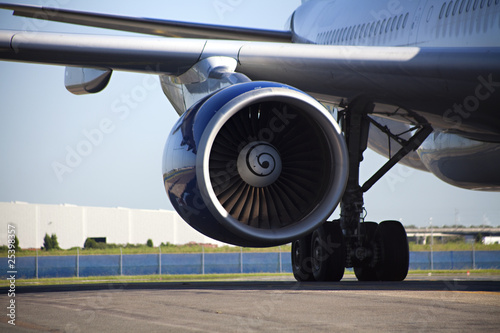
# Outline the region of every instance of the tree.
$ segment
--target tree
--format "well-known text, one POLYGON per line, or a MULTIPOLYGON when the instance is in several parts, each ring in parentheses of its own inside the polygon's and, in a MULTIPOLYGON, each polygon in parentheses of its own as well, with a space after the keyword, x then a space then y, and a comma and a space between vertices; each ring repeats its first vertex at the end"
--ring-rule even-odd
POLYGON ((116 248, 116 245, 114 244, 108 244, 100 242, 98 242, 93 238, 89 238, 91 237, 87 238, 84 244, 84 248, 87 249, 101 249, 112 248, 116 248))
POLYGON ((47 251, 51 250, 53 247, 52 238, 46 233, 44 237, 43 249, 47 251))
POLYGON ((153 241, 150 239, 148 239, 146 245, 149 247, 153 247, 153 241))
POLYGON ((56 234, 52 234, 51 237, 52 245, 52 249, 60 249, 60 246, 59 246, 56 234))
POLYGON ((54 233, 50 236, 46 233, 44 237, 44 241, 43 248, 44 250, 49 251, 55 249, 60 249, 58 242, 57 237, 54 233))
POLYGON ((482 244, 483 242, 483 235, 480 233, 478 233, 475 237, 475 243, 482 244))
POLYGON ((19 246, 19 240, 16 234, 15 238, 14 243, 15 250, 18 251, 22 249, 19 246))
POLYGON ((97 243, 94 239, 90 238, 87 238, 84 244, 84 248, 87 249, 93 248, 97 248, 97 243))

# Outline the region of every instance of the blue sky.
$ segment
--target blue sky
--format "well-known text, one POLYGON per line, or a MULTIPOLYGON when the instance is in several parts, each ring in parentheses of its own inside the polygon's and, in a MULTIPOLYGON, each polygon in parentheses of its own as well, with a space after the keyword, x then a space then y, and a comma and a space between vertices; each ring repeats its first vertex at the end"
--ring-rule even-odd
MULTIPOLYGON (((114 72, 108 87, 99 94, 84 96, 71 95, 64 87, 64 67, 4 62, 0 62, 0 202, 21 201, 33 203, 54 204, 68 203, 76 205, 149 209, 172 209, 164 190, 161 171, 162 152, 167 136, 178 117, 162 92, 157 78, 139 74, 114 72), (88 153, 79 160, 75 159, 70 172, 57 176, 53 164, 62 163, 78 148, 86 148, 88 153), (88 147, 88 135, 103 126, 103 121, 107 130, 88 147), (115 105, 128 107, 128 116, 120 117, 111 111, 115 105)), ((377 221, 388 219, 400 220, 405 224, 428 225, 431 217, 434 225, 454 224, 456 220, 463 225, 482 224, 500 225, 500 193, 477 192, 464 190, 445 184, 430 174, 397 166, 365 195, 368 220, 377 221)), ((14 2, 134 16, 219 24, 277 29, 282 29, 286 20, 301 1, 279 0, 231 0, 133 1, 107 2, 103 1, 34 0, 14 2)), ((118 32, 31 20, 12 16, 10 11, 0 10, 0 29, 55 31, 108 34, 112 35, 118 32)), ((365 156, 366 162, 362 169, 362 178, 366 179, 384 163, 385 159, 369 151, 365 156)))

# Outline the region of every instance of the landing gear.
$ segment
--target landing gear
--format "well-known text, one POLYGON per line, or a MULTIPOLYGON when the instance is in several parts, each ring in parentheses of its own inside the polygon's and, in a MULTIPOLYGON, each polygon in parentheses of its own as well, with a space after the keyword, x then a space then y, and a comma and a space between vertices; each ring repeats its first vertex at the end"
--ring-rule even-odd
POLYGON ((407 276, 409 261, 409 251, 406 233, 401 223, 397 221, 384 221, 379 224, 372 222, 364 222, 360 224, 360 241, 351 241, 354 245, 350 247, 346 245, 339 222, 329 222, 325 223, 311 234, 292 243, 292 264, 294 276, 297 281, 340 281, 343 277, 348 255, 358 281, 403 281, 407 276))
MULTIPOLYGON (((359 281, 403 281, 407 276, 409 261, 409 252, 406 231, 399 221, 384 221, 379 224, 372 222, 364 222, 364 209, 363 194, 367 191, 388 171, 410 152, 418 148, 423 141, 432 131, 431 126, 424 121, 420 121, 413 129, 415 133, 409 141, 398 140, 402 147, 396 154, 369 179, 360 187, 359 182, 359 169, 368 140, 368 135, 370 124, 376 122, 367 115, 373 112, 374 106, 370 101, 359 99, 349 104, 346 110, 342 112, 341 123, 345 136, 349 153, 349 176, 346 188, 341 203, 341 216, 339 221, 331 223, 325 223, 311 234, 292 244, 292 263, 294 275, 298 281, 338 281, 343 277, 344 267, 352 267, 359 281)), ((390 138, 399 137, 390 132, 388 128, 383 129, 390 138)), ((374 124, 380 128, 380 124, 374 124)))

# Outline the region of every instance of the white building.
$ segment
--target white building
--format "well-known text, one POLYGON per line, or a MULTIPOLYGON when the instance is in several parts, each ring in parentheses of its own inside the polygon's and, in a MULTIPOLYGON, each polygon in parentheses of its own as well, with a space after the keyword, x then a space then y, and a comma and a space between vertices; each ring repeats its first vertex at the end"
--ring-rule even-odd
POLYGON ((73 247, 83 247, 86 237, 105 237, 107 243, 124 244, 145 244, 151 238, 155 247, 162 243, 181 244, 192 242, 225 245, 203 235, 192 228, 180 218, 176 212, 163 210, 142 210, 123 208, 84 207, 72 205, 54 205, 32 204, 17 202, 6 203, 0 201, 0 245, 7 245, 7 239, 8 225, 14 225, 19 241, 20 248, 42 248, 45 234, 56 234, 60 247, 66 249, 73 247))
POLYGON ((498 236, 487 236, 483 238, 483 243, 488 245, 498 243, 500 243, 500 237, 498 236))

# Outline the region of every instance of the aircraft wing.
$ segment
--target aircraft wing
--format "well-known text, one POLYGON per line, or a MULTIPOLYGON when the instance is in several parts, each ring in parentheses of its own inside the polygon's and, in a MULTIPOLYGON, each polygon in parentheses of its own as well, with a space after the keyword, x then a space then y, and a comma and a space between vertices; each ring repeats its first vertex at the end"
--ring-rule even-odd
POLYGON ((102 28, 145 34, 168 37, 201 38, 235 40, 269 41, 276 42, 291 42, 292 36, 289 31, 281 31, 224 26, 191 23, 156 19, 131 17, 115 15, 103 14, 37 6, 5 4, 0 3, 0 8, 14 10, 13 15, 38 19, 102 28))
MULTIPOLYGON (((392 47, 296 44, 290 43, 292 33, 185 23, 99 14, 32 6, 0 4, 0 8, 11 9, 18 15, 78 24, 158 35, 163 37, 140 36, 136 37, 27 32, 0 31, 0 59, 19 61, 174 75, 181 75, 201 60, 215 56, 229 57, 237 60, 236 71, 246 75, 253 80, 267 80, 285 83, 303 90, 323 101, 339 103, 343 100, 349 100, 363 94, 378 103, 402 107, 407 110, 428 110, 426 119, 441 128, 457 128, 457 123, 443 116, 443 112, 476 91, 478 84, 487 87, 495 86, 500 74, 500 47, 450 47, 444 48, 392 47), (169 38, 165 36, 199 37, 199 39, 185 38, 169 38)), ((458 121, 466 120, 459 129, 472 135, 477 133, 484 137, 490 134, 497 137, 498 119, 491 114, 478 113, 458 121)), ((480 104, 484 109, 494 109, 496 98, 490 98, 480 104)), ((407 114, 401 116, 415 120, 415 115, 407 114)), ((387 110, 388 115, 395 110, 387 110)))
POLYGON ((186 71, 199 60, 206 43, 204 40, 143 37, 125 37, 94 35, 66 34, 37 32, 33 33, 8 31, 0 31, 0 59, 36 63, 86 67, 95 67, 138 72, 178 75, 186 71))
POLYGON ((393 100, 409 100, 409 95, 438 96, 445 103, 453 102, 454 96, 450 95, 451 90, 461 97, 466 89, 474 91, 479 75, 487 79, 489 75, 500 73, 500 48, 427 48, 409 47, 337 46, 192 39, 91 35, 33 32, 19 32, 4 30, 0 32, 0 59, 17 61, 74 66, 107 68, 119 70, 175 75, 179 75, 185 72, 199 61, 212 56, 223 56, 238 59, 236 71, 244 74, 255 80, 270 80, 285 83, 313 93, 346 97, 351 97, 360 91, 370 95, 390 94, 393 100))

